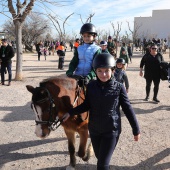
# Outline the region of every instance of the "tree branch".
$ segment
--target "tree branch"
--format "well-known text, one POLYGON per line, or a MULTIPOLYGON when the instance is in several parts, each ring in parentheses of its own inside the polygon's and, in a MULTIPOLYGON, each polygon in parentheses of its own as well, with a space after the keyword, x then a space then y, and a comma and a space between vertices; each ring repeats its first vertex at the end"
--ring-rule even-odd
MULTIPOLYGON (((21 18, 21 22, 24 22, 26 17, 27 17, 27 16, 31 11, 34 5, 34 2, 37 0, 30 0, 30 2, 26 7, 23 13, 21 18)), ((24 1, 24 3, 25 3, 25 2, 24 1)))
POLYGON ((75 13, 73 13, 68 16, 66 18, 63 23, 63 28, 64 34, 65 36, 65 24, 69 17, 70 17, 75 13))
POLYGON ((13 0, 8 0, 8 5, 9 11, 12 15, 13 19, 15 19, 17 15, 16 16, 16 12, 13 6, 12 1, 13 0))
POLYGON ((81 21, 83 25, 84 23, 82 19, 81 14, 77 14, 80 16, 80 19, 81 21))

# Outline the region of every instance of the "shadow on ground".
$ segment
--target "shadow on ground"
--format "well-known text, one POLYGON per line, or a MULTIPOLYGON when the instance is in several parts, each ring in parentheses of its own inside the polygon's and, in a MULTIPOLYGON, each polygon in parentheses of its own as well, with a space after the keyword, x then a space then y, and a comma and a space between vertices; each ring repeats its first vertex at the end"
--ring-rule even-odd
POLYGON ((0 121, 7 122, 23 121, 26 120, 35 120, 35 115, 32 110, 31 108, 31 104, 29 101, 26 105, 22 106, 16 106, 4 107, 0 107, 0 110, 6 112, 11 112, 4 116, 4 118, 0 121))
MULTIPOLYGON (((147 170, 166 170, 170 169, 170 163, 166 163, 158 164, 161 160, 170 155, 170 148, 168 148, 150 158, 147 159, 136 165, 132 166, 116 166, 112 165, 110 166, 110 170, 147 170)), ((92 165, 87 163, 86 165, 79 165, 81 164, 76 165, 76 169, 79 170, 95 170, 97 169, 96 165, 92 165)), ((45 170, 65 170, 66 168, 66 166, 62 167, 54 168, 46 168, 45 170)), ((37 169, 39 170, 43 170, 45 169, 37 169)))
POLYGON ((4 163, 5 164, 9 162, 18 161, 16 160, 33 159, 38 157, 47 156, 61 154, 68 154, 68 152, 58 151, 53 151, 37 153, 26 154, 24 153, 19 153, 18 150, 31 147, 34 147, 50 143, 59 142, 59 141, 68 140, 65 138, 56 138, 54 139, 46 139, 42 140, 26 141, 22 142, 20 141, 16 143, 14 143, 4 144, 0 145, 0 170, 4 163))

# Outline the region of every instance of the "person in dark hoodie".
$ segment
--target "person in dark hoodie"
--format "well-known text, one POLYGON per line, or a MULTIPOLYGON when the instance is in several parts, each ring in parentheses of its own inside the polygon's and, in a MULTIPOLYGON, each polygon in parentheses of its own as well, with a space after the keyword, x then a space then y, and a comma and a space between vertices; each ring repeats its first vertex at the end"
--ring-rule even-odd
POLYGON ((126 91, 122 83, 116 82, 112 75, 115 67, 115 62, 114 58, 111 54, 105 53, 101 53, 96 56, 93 61, 93 68, 97 76, 97 80, 94 80, 89 83, 87 87, 87 90, 84 102, 80 105, 76 107, 69 110, 69 112, 64 114, 63 118, 62 118, 64 122, 71 116, 80 114, 84 112, 89 111, 89 121, 88 126, 91 139, 95 155, 97 159, 97 170, 109 170, 109 165, 111 158, 116 146, 119 139, 119 136, 121 132, 121 122, 120 105, 132 128, 133 133, 135 141, 138 141, 140 137, 140 132, 138 123, 133 109, 128 98, 126 91))
POLYGON ((4 85, 5 85, 5 73, 7 68, 8 74, 8 86, 12 85, 11 84, 12 76, 12 60, 10 60, 14 57, 15 53, 13 48, 11 48, 13 47, 9 45, 6 39, 2 39, 2 45, 0 49, 0 53, 1 69, 1 84, 4 85))
POLYGON ((120 58, 116 60, 116 68, 114 72, 114 76, 116 80, 117 81, 123 84, 125 84, 126 91, 128 94, 129 87, 129 83, 127 75, 124 68, 125 64, 125 60, 121 58, 120 58))

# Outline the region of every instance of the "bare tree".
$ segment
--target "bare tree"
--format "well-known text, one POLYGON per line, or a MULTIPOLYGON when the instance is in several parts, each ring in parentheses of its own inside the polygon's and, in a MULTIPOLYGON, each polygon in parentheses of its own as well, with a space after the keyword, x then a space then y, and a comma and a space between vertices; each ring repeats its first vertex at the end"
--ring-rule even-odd
POLYGON ((114 32, 113 31, 113 36, 116 37, 116 30, 114 24, 115 23, 110 22, 114 32))
POLYGON ((53 24, 59 35, 60 41, 61 41, 65 40, 66 33, 65 28, 66 21, 75 13, 73 13, 69 15, 64 19, 66 20, 62 21, 61 19, 58 19, 58 16, 53 16, 50 14, 49 13, 48 17, 53 24))
POLYGON ((103 34, 104 30, 97 29, 98 44, 102 39, 103 41, 103 34))
POLYGON ((95 14, 94 12, 93 14, 89 14, 89 17, 87 18, 86 23, 91 23, 92 18, 95 14))
MULTIPOLYGON (((132 43, 135 43, 136 39, 137 41, 138 36, 138 32, 140 28, 142 25, 143 24, 139 24, 136 22, 134 22, 134 29, 133 31, 130 27, 130 25, 128 21, 126 21, 128 25, 129 31, 131 32, 132 36, 132 43)), ((133 45, 132 47, 132 52, 133 50, 133 45)))
POLYGON ((87 23, 91 23, 92 19, 92 18, 95 14, 94 12, 93 14, 89 14, 89 15, 84 23, 81 15, 82 14, 78 14, 80 17, 80 21, 81 19, 82 24, 87 23))
MULTIPOLYGON (((34 42, 42 35, 47 31, 49 30, 49 25, 48 27, 46 19, 43 18, 43 17, 33 13, 30 14, 32 15, 29 15, 23 24, 22 31, 22 43, 25 47, 25 50, 32 51, 33 43, 34 42)), ((14 37, 13 39, 15 42, 15 27, 14 23, 10 20, 8 20, 3 26, 3 30, 8 33, 8 36, 13 37, 14 37)))
MULTIPOLYGON (((10 13, 12 16, 11 20, 12 19, 15 26, 16 40, 16 45, 17 51, 16 56, 17 54, 16 70, 16 74, 15 79, 18 80, 22 80, 23 77, 22 72, 22 61, 23 57, 22 50, 22 30, 23 24, 26 18, 30 13, 35 5, 35 2, 39 2, 35 0, 23 0, 22 2, 19 0, 7 0, 5 1, 0 1, 0 5, 1 11, 0 13, 6 16, 8 16, 5 11, 10 12, 10 13)), ((42 5, 42 3, 45 7, 48 2, 48 4, 59 5, 57 4, 61 1, 55 0, 40 0, 40 5, 42 5)))
POLYGON ((117 30, 115 27, 113 23, 111 22, 112 27, 114 30, 114 34, 116 38, 116 58, 117 56, 118 46, 118 42, 117 44, 119 37, 119 35, 121 30, 122 22, 118 23, 120 22, 117 22, 117 30))

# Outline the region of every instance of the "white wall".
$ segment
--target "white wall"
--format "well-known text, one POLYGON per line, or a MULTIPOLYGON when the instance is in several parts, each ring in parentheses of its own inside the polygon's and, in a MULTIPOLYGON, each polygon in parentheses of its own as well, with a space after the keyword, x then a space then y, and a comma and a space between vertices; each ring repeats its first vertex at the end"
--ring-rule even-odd
POLYGON ((143 39, 145 37, 149 37, 147 36, 151 35, 151 31, 152 27, 151 28, 152 22, 152 17, 135 17, 134 24, 134 28, 135 26, 134 30, 137 29, 137 36, 138 36, 143 39))
MULTIPOLYGON (((152 13, 152 17, 136 17, 134 18, 134 22, 142 26, 138 29, 138 33, 140 39, 141 38, 143 39, 145 36, 147 39, 158 38, 164 38, 168 39, 168 36, 170 36, 170 9, 165 9, 167 10, 153 10, 152 13)), ((135 26, 134 24, 134 29, 136 29, 135 26)))
POLYGON ((166 37, 170 36, 170 10, 153 10, 152 15, 153 29, 154 27, 153 32, 153 34, 158 34, 158 37, 156 38, 168 38, 166 37))

